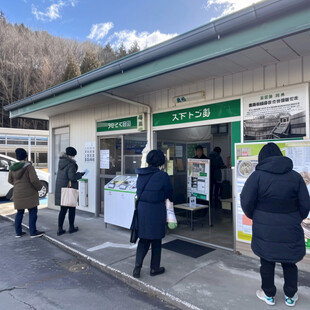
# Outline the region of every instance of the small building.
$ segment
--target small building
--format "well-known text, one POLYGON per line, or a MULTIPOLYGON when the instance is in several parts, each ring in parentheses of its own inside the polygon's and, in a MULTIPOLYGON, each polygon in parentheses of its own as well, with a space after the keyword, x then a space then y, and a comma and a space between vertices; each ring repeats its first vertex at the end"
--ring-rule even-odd
POLYGON ((6 155, 15 158, 15 149, 21 147, 27 150, 30 160, 36 168, 48 169, 48 140, 49 134, 48 130, 17 129, 13 128, 0 128, 0 154, 6 155))
MULTIPOLYGON (((88 205, 78 209, 99 215, 104 212, 104 186, 117 175, 134 175, 135 168, 140 166, 144 146, 162 149, 170 161, 169 172, 174 189, 174 203, 181 203, 187 200, 187 158, 192 157, 194 148, 199 143, 207 154, 216 146, 221 146, 223 159, 228 167, 223 174, 223 179, 234 188, 235 143, 274 139, 272 131, 278 123, 283 112, 298 116, 290 126, 293 136, 286 135, 285 139, 309 139, 310 30, 310 1, 266 0, 214 21, 167 41, 121 59, 47 90, 11 104, 6 107, 12 117, 22 116, 49 120, 49 168, 52 180, 49 190, 49 204, 52 208, 59 153, 69 145, 74 146, 78 152, 76 159, 80 170, 88 169, 88 205)), ((176 234, 202 242, 244 252, 249 251, 249 244, 237 240, 235 223, 238 212, 234 203, 232 213, 214 214, 214 227, 198 225, 193 231, 182 226, 176 234)), ((198 220, 205 216, 202 211, 198 216, 198 220)))

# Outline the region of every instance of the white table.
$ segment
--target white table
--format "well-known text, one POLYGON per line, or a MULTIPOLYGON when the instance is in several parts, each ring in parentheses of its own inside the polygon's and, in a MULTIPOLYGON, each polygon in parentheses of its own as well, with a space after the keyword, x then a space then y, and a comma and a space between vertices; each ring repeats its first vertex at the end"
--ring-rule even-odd
POLYGON ((191 230, 194 230, 193 221, 193 213, 196 211, 209 208, 209 226, 212 226, 211 221, 211 208, 207 205, 205 205, 197 204, 193 206, 189 206, 188 202, 183 204, 180 204, 174 205, 174 208, 185 210, 186 210, 188 216, 188 212, 190 212, 190 224, 191 230))

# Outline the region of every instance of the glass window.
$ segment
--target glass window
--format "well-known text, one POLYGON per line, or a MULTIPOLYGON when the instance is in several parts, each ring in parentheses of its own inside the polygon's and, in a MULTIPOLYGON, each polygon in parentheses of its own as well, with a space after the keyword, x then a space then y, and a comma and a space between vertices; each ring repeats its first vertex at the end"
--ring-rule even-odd
POLYGON ((36 137, 36 145, 48 145, 48 138, 46 137, 36 137))
POLYGON ((138 133, 140 134, 136 134, 126 135, 124 138, 124 174, 127 175, 136 174, 135 172, 136 168, 142 167, 141 166, 142 152, 145 147, 147 142, 146 140, 147 138, 145 133, 138 133))
POLYGON ((7 144, 14 145, 28 145, 28 137, 11 136, 7 136, 7 144))

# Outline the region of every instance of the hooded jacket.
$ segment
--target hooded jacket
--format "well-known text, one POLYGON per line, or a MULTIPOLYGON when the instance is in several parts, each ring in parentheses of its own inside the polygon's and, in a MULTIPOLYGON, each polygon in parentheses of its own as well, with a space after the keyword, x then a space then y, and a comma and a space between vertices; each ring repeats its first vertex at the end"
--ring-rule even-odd
POLYGON ((55 205, 60 205, 61 199, 61 188, 63 187, 67 187, 69 182, 70 180, 71 182, 71 187, 77 189, 78 189, 78 184, 77 180, 78 180, 83 177, 83 173, 77 172, 78 168, 78 165, 77 165, 75 160, 65 155, 62 155, 59 160, 57 176, 56 180, 55 199, 55 205))
POLYGON ((304 233, 301 226, 302 220, 307 217, 310 210, 310 197, 305 183, 300 174, 293 170, 293 164, 290 158, 282 156, 271 156, 262 160, 256 167, 256 171, 251 174, 244 186, 240 197, 242 209, 247 217, 253 220, 252 242, 251 244, 253 252, 260 257, 268 261, 295 263, 301 260, 305 254, 305 246, 304 233))
POLYGON ((39 196, 38 191, 42 189, 42 184, 38 178, 36 172, 30 161, 29 162, 22 161, 14 163, 10 168, 10 171, 8 177, 8 182, 14 186, 13 197, 14 204, 14 208, 18 210, 26 209, 30 209, 35 207, 39 205, 39 196))
POLYGON ((209 158, 211 161, 210 174, 212 183, 213 182, 221 182, 222 178, 222 174, 221 169, 224 169, 228 167, 224 164, 224 163, 222 158, 219 153, 213 151, 205 158, 209 158))
POLYGON ((169 177, 167 173, 155 167, 149 167, 145 168, 138 168, 136 171, 138 175, 137 184, 137 197, 139 198, 137 210, 138 210, 138 237, 151 240, 164 238, 165 234, 167 212, 166 209, 165 201, 168 197, 172 202, 173 190, 169 177))

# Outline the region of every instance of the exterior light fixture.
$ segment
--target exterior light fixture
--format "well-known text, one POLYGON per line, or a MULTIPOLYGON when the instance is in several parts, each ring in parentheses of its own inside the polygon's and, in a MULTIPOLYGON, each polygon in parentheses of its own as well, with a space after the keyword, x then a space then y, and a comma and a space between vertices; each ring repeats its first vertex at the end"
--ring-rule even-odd
POLYGON ((204 91, 200 91, 198 92, 187 94, 182 95, 173 97, 173 102, 179 104, 193 102, 206 99, 205 98, 205 93, 204 91))

